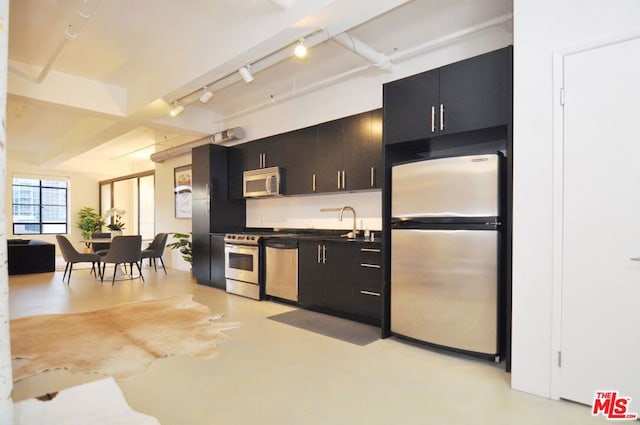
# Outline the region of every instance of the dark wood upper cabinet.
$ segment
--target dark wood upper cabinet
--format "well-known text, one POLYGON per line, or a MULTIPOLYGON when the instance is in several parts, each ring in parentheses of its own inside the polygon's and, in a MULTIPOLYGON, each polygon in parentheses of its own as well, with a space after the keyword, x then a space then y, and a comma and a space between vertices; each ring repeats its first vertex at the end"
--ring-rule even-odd
POLYGON ((436 129, 435 124, 436 120, 435 109, 439 103, 439 71, 435 70, 408 77, 388 83, 383 86, 384 139, 386 144, 396 143, 427 138, 432 136, 436 129))
POLYGON ((345 118, 343 122, 344 158, 345 182, 343 190, 358 190, 380 188, 380 180, 377 175, 381 172, 382 156, 382 140, 381 123, 382 111, 377 110, 345 118))
POLYGON ((261 139, 238 146, 242 151, 243 160, 242 165, 243 170, 276 166, 283 168, 284 182, 284 194, 290 195, 337 192, 347 190, 361 190, 381 187, 378 175, 382 163, 381 110, 376 110, 261 139))
POLYGON ((504 125, 510 121, 511 93, 511 47, 478 56, 440 68, 440 102, 444 108, 443 128, 442 132, 449 134, 504 125))
POLYGON ((318 126, 314 126, 286 133, 282 137, 282 149, 286 154, 286 159, 282 165, 284 169, 285 194, 288 195, 308 194, 313 192, 313 174, 316 166, 314 158, 318 157, 318 126))
POLYGON ((510 121, 511 71, 512 47, 507 47, 419 74, 388 83, 383 86, 384 122, 384 143, 390 144, 430 138, 441 135, 458 133, 504 125, 510 121))

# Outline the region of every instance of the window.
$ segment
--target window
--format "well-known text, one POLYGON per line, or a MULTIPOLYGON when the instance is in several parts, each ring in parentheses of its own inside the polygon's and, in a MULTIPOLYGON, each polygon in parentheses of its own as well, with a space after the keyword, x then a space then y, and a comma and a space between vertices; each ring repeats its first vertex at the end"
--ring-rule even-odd
POLYGON ((100 188, 100 210, 103 215, 111 208, 115 208, 126 211, 123 219, 125 223, 124 234, 141 234, 144 240, 154 238, 155 218, 155 201, 154 188, 155 172, 151 170, 99 182, 100 188))
POLYGON ((63 234, 68 232, 68 209, 67 205, 68 195, 68 180, 27 178, 21 177, 13 177, 13 234, 63 234))

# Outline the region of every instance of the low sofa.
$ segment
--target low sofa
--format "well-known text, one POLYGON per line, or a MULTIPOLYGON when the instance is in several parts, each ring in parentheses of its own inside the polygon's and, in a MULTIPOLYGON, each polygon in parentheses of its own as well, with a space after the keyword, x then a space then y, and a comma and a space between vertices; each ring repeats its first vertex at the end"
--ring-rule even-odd
POLYGON ((55 272, 55 244, 40 240, 16 239, 7 239, 8 275, 51 272, 55 272))

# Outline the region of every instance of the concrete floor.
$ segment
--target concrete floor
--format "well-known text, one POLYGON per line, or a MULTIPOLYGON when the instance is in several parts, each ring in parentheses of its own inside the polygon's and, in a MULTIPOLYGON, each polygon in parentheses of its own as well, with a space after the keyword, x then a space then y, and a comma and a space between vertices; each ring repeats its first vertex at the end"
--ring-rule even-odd
MULTIPOLYGON (((207 305, 214 313, 224 313, 223 321, 240 322, 242 327, 226 332, 230 339, 219 346, 219 353, 215 358, 206 360, 184 357, 171 357, 157 360, 139 378, 118 382, 132 408, 155 417, 164 425, 246 424, 404 424, 573 424, 606 423, 602 417, 592 418, 589 407, 563 401, 554 401, 511 390, 509 374, 493 363, 440 353, 393 338, 376 340, 366 345, 358 345, 266 319, 270 316, 294 310, 291 306, 268 301, 258 302, 194 283, 187 272, 169 269, 167 278, 162 271, 145 270, 146 284, 136 280, 101 284, 89 276, 88 270, 75 270, 69 286, 62 283, 62 272, 9 277, 11 318, 40 314, 87 311, 129 301, 169 297, 177 294, 192 293, 195 301, 207 305)), ((94 374, 73 374, 63 371, 51 371, 14 383, 13 400, 17 401, 102 378, 94 374)), ((378 332, 378 329, 363 327, 363 332, 378 332)))

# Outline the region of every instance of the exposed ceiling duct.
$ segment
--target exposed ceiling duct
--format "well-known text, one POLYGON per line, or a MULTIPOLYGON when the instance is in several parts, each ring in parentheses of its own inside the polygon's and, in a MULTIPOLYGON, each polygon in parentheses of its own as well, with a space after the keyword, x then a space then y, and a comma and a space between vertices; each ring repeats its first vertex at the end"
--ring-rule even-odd
POLYGON ((174 157, 190 153, 193 148, 212 143, 218 144, 234 140, 240 139, 244 137, 244 130, 240 127, 236 127, 227 129, 188 143, 177 146, 151 154, 150 159, 154 162, 161 162, 174 157))

